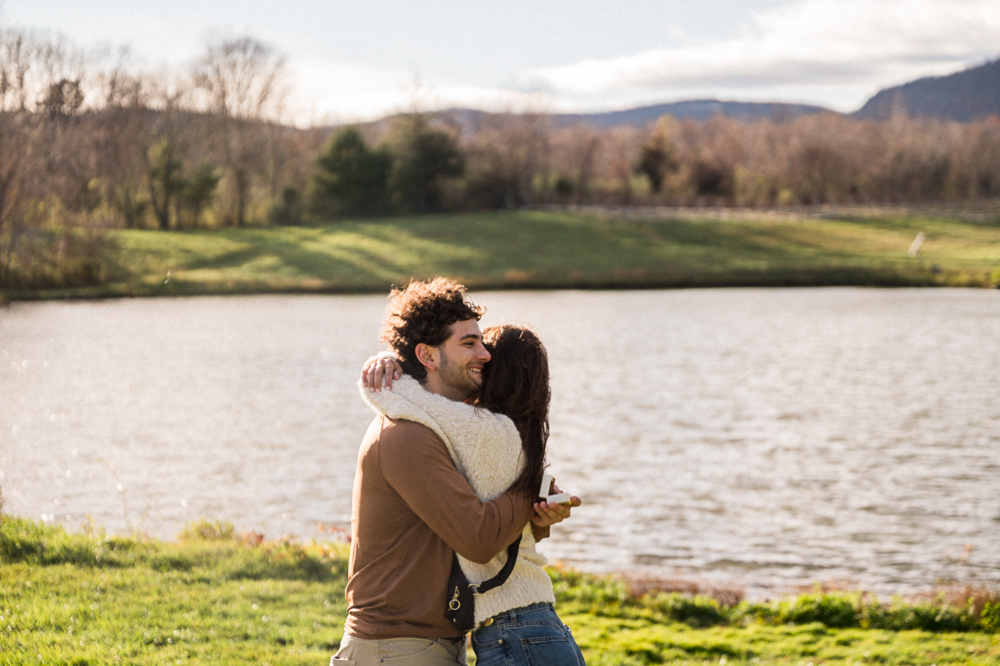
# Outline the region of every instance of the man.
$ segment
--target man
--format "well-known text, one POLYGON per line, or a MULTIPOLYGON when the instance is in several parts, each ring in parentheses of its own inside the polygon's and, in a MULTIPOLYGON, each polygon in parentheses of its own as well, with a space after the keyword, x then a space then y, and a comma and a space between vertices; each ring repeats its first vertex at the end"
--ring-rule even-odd
MULTIPOLYGON (((546 535, 548 527, 570 516, 569 507, 534 502, 535 498, 511 491, 489 502, 481 502, 455 467, 442 440, 426 425, 377 416, 367 431, 359 453, 352 503, 352 546, 346 595, 349 607, 344 639, 331 664, 373 665, 395 660, 412 665, 465 664, 465 638, 445 616, 447 582, 454 551, 474 562, 487 563, 518 537, 529 518, 538 537, 546 535)), ((482 382, 482 368, 490 359, 477 324, 484 310, 468 301, 462 286, 440 277, 430 282, 416 282, 392 293, 381 338, 392 347, 405 371, 420 381, 426 390, 460 402, 476 395, 482 382)), ((374 369, 374 386, 381 386, 384 369, 374 369)))

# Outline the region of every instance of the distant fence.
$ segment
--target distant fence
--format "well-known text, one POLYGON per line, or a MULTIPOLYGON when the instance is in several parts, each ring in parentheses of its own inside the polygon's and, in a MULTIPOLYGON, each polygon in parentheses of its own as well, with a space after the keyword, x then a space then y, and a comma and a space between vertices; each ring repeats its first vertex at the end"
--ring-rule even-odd
POLYGON ((986 224, 1000 224, 1000 199, 984 199, 964 202, 920 203, 795 205, 779 207, 731 207, 723 205, 679 206, 639 206, 575 205, 545 204, 525 206, 528 210, 560 211, 584 213, 598 216, 637 220, 676 219, 698 220, 711 219, 742 221, 761 221, 823 219, 874 219, 898 217, 923 217, 947 219, 986 224))

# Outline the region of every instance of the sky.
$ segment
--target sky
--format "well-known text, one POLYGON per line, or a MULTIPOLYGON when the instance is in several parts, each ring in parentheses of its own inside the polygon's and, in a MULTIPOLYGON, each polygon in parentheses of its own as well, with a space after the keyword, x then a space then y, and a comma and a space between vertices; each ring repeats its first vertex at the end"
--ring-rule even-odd
POLYGON ((947 74, 1000 57, 1000 0, 619 0, 615 2, 588 0, 372 0, 345 2, 338 0, 173 0, 169 3, 123 0, 0 0, 0 26, 61 35, 92 53, 128 45, 136 66, 181 68, 197 59, 211 39, 250 35, 273 46, 286 57, 296 123, 365 120, 404 110, 459 106, 495 110, 555 112, 608 110, 692 99, 812 103, 843 111, 854 111, 879 89, 921 77, 947 74))

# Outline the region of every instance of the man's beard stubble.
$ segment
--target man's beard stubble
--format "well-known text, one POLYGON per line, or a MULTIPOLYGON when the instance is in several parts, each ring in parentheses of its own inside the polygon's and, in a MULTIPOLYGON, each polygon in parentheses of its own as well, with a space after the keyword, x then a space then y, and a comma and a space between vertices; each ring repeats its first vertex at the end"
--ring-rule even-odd
POLYGON ((442 382, 451 388, 461 392, 466 399, 479 393, 481 387, 473 381, 468 372, 468 367, 463 367, 456 363, 452 362, 446 354, 442 353, 441 360, 441 364, 438 372, 442 382))

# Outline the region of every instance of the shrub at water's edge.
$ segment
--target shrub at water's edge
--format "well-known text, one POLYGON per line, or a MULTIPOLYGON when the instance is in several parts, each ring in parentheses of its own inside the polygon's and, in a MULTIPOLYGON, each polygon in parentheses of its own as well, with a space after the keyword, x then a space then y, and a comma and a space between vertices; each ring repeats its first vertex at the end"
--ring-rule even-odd
MULTIPOLYGON (((818 623, 830 628, 943 631, 1000 631, 1000 591, 987 586, 967 587, 960 594, 943 592, 925 600, 880 602, 876 597, 860 592, 813 592, 772 601, 725 603, 708 595, 691 595, 661 590, 647 584, 637 591, 623 578, 613 575, 590 574, 558 566, 548 568, 560 607, 607 617, 645 616, 694 626, 803 625, 818 623)), ((344 543, 300 543, 287 539, 267 542, 255 534, 238 535, 230 522, 201 520, 184 526, 177 543, 162 542, 139 535, 115 537, 96 530, 90 534, 71 534, 61 528, 21 518, 0 516, 0 565, 54 566, 64 564, 98 569, 148 566, 154 569, 189 571, 200 567, 223 579, 253 579, 338 581, 346 574, 348 549, 344 543)))
POLYGON ((641 591, 632 590, 626 579, 614 576, 590 574, 553 566, 549 571, 561 607, 608 617, 650 617, 673 622, 681 622, 693 627, 767 625, 772 626, 821 624, 831 629, 852 628, 900 631, 917 630, 940 632, 1000 632, 1000 591, 988 585, 968 586, 940 592, 926 599, 909 601, 897 598, 885 603, 864 592, 814 592, 766 602, 739 601, 733 604, 726 604, 706 594, 694 595, 659 590, 647 585, 641 591))
POLYGON ((254 534, 238 535, 229 522, 200 520, 186 525, 179 535, 178 543, 163 542, 140 535, 107 535, 101 530, 92 530, 87 534, 71 534, 59 526, 51 526, 21 518, 2 516, 0 520, 0 565, 22 563, 31 566, 73 565, 78 567, 105 568, 150 567, 157 570, 189 571, 204 568, 220 579, 339 580, 346 572, 347 552, 343 543, 302 544, 291 540, 263 541, 254 534))

